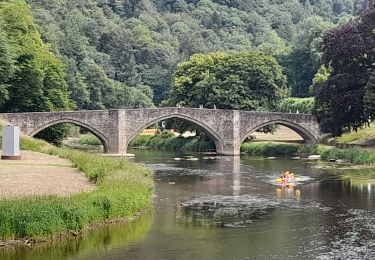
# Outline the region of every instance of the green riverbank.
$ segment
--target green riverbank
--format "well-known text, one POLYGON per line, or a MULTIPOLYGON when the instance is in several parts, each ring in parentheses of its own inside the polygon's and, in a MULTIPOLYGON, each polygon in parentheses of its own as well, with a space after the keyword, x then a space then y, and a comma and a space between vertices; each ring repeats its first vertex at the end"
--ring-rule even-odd
POLYGON ((76 234, 88 227, 97 223, 130 217, 143 210, 152 207, 151 198, 154 192, 153 174, 151 170, 141 165, 130 163, 125 159, 111 158, 104 158, 100 155, 86 153, 65 148, 58 148, 43 141, 22 137, 21 142, 22 150, 29 150, 57 156, 71 160, 73 165, 85 174, 88 179, 96 183, 97 187, 94 191, 82 193, 68 197, 50 196, 35 196, 16 199, 0 200, 0 241, 21 240, 37 241, 46 240, 62 235, 76 234))
POLYGON ((332 161, 341 160, 352 163, 356 164, 369 165, 375 165, 375 149, 357 148, 341 149, 333 146, 319 145, 286 144, 282 143, 255 143, 246 143, 242 144, 241 148, 241 152, 253 155, 257 155, 278 156, 276 155, 293 156, 307 157, 310 155, 320 155, 322 160, 327 161, 332 161))
MULTIPOLYGON (((307 157, 310 155, 320 155, 323 161, 327 161, 344 160, 344 161, 356 164, 371 165, 375 164, 375 149, 355 148, 341 149, 333 146, 317 145, 294 144, 270 142, 250 142, 241 144, 241 152, 251 155, 280 156, 292 156, 307 157)), ((142 149, 152 149, 174 151, 184 151, 203 152, 212 151, 216 148, 213 142, 207 139, 200 139, 196 137, 187 138, 163 135, 157 135, 153 136, 137 136, 128 147, 142 149)))

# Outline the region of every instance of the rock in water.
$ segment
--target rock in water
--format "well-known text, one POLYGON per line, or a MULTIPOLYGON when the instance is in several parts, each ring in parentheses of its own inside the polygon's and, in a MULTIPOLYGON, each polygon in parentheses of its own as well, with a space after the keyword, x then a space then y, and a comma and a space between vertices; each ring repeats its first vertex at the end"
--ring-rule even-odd
POLYGON ((309 158, 307 159, 312 160, 320 160, 321 159, 321 155, 311 155, 307 157, 309 158))

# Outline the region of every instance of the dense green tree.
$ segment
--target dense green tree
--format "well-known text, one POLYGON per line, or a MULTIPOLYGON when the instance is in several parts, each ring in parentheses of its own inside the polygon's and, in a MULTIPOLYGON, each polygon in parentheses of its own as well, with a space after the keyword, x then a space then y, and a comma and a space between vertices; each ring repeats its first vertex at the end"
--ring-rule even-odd
MULTIPOLYGON (((330 65, 333 70, 331 75, 328 79, 317 91, 317 103, 316 111, 323 130, 332 133, 336 135, 340 135, 344 129, 355 129, 367 122, 364 107, 365 86, 367 85, 367 96, 372 84, 370 78, 375 68, 375 37, 374 33, 375 23, 375 4, 370 1, 370 7, 361 14, 359 18, 344 25, 336 29, 329 30, 325 35, 323 41, 324 59, 327 66, 330 65)), ((372 100, 369 95, 365 100, 372 100)), ((371 105, 366 110, 371 111, 371 105)))
POLYGON ((173 84, 168 103, 174 105, 197 107, 201 105, 212 108, 215 106, 222 109, 235 109, 265 111, 276 109, 280 100, 286 97, 288 93, 286 83, 286 79, 282 72, 281 68, 273 57, 259 52, 217 52, 219 53, 201 54, 193 55, 189 60, 180 64, 174 76, 173 84))
POLYGON ((280 37, 278 35, 275 31, 271 31, 269 35, 265 41, 257 47, 257 50, 273 56, 279 58, 286 56, 290 53, 291 49, 288 45, 287 47, 286 41, 284 40, 280 37))
POLYGON ((318 47, 322 39, 321 38, 324 31, 332 27, 332 23, 325 22, 323 18, 316 16, 312 16, 297 24, 297 32, 293 44, 293 48, 289 55, 282 57, 281 62, 285 70, 285 72, 288 77, 288 83, 292 90, 291 95, 297 97, 303 97, 312 96, 309 93, 309 88, 315 75, 320 67, 321 63, 320 55, 318 47))
POLYGON ((9 96, 7 102, 5 102, 1 108, 2 111, 12 112, 31 111, 47 111, 73 108, 73 106, 68 97, 68 87, 64 78, 65 76, 62 64, 49 50, 47 45, 43 43, 34 23, 28 5, 22 1, 8 1, 0 3, 0 24, 4 33, 5 37, 9 43, 9 50, 10 54, 14 60, 14 75, 7 79, 9 96))
POLYGON ((332 68, 330 67, 327 68, 326 66, 322 65, 318 71, 315 75, 312 81, 312 84, 309 89, 309 93, 314 96, 315 96, 318 90, 328 79, 332 73, 332 68))
POLYGON ((92 82, 84 76, 86 67, 81 64, 84 60, 91 60, 112 80, 134 88, 145 85, 150 86, 154 92, 154 100, 157 104, 164 99, 170 88, 172 75, 178 63, 188 59, 192 54, 218 51, 242 51, 261 50, 276 56, 281 61, 279 55, 290 50, 290 57, 283 65, 294 95, 306 96, 313 77, 320 66, 320 60, 315 58, 315 49, 298 39, 319 38, 316 28, 323 30, 320 26, 323 21, 337 23, 341 17, 356 14, 365 0, 344 0, 339 3, 333 0, 300 1, 296 0, 284 1, 258 0, 132 0, 88 0, 84 1, 62 0, 26 0, 30 3, 44 40, 50 45, 55 54, 61 57, 66 67, 67 81, 72 97, 80 108, 95 107, 97 101, 89 99, 98 95, 91 92, 101 89, 101 85, 93 88, 93 84, 102 84, 98 81, 92 82), (321 21, 314 23, 317 15, 322 17, 321 21))
MULTIPOLYGON (((0 57, 1 65, 0 65, 2 77, 0 84, 0 91, 2 96, 0 99, 0 112, 48 111, 65 110, 74 108, 74 105, 69 98, 68 86, 65 80, 65 74, 63 65, 57 57, 50 51, 48 46, 42 42, 41 36, 37 30, 33 20, 29 6, 23 1, 19 0, 0 2, 0 57)), ((51 141, 59 142, 64 135, 65 128, 61 127, 56 127, 40 132, 38 137, 44 138, 51 141), (53 135, 53 139, 49 138, 53 135)))
POLYGON ((0 79, 0 107, 1 107, 8 101, 9 97, 8 84, 9 80, 12 76, 14 67, 13 66, 13 62, 12 58, 10 54, 8 41, 5 34, 1 28, 3 28, 0 24, 0 79))

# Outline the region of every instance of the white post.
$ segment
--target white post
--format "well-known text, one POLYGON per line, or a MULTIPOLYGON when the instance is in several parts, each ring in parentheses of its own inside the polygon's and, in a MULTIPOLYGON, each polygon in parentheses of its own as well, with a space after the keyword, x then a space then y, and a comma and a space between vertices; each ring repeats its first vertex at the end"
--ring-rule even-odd
POLYGON ((2 146, 3 152, 1 158, 3 160, 19 160, 21 159, 20 152, 20 134, 19 127, 17 126, 5 126, 7 127, 3 127, 2 136, 2 146))

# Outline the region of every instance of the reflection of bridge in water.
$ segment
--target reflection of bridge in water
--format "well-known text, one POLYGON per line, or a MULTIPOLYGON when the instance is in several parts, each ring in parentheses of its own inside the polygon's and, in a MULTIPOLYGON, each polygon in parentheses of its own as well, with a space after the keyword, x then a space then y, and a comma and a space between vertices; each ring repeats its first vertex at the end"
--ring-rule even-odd
POLYGON ((126 153, 127 147, 131 140, 144 129, 162 120, 173 118, 177 118, 182 119, 194 124, 209 135, 215 143, 217 153, 225 155, 238 155, 240 152, 240 147, 243 141, 252 133, 262 127, 272 124, 280 124, 292 129, 302 136, 307 143, 316 143, 319 137, 320 133, 319 127, 315 117, 308 114, 298 114, 263 112, 258 112, 231 110, 186 108, 151 108, 147 109, 96 110, 62 112, 42 112, 12 113, 0 114, 0 118, 14 125, 19 126, 23 134, 33 136, 42 130, 51 126, 61 123, 71 123, 87 129, 99 138, 103 144, 105 153, 114 154, 119 154, 126 153))

